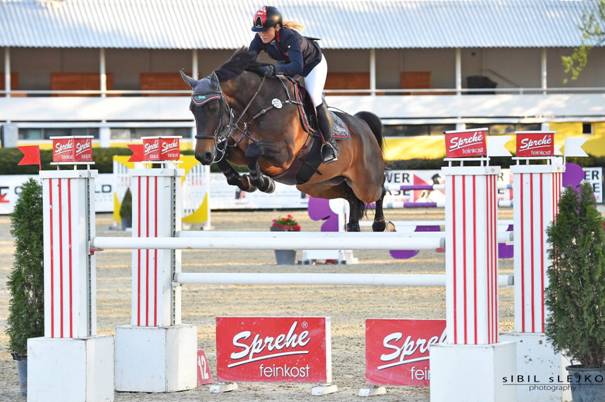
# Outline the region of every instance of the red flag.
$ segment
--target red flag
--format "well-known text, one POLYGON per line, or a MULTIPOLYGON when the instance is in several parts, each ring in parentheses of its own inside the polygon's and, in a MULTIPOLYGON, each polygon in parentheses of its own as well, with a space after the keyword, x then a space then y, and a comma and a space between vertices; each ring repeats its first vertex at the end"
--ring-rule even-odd
POLYGON ((128 144, 128 148, 132 151, 132 154, 128 162, 140 162, 144 160, 144 149, 143 144, 128 144))
POLYGON ((28 165, 38 165, 41 171, 41 164, 40 151, 39 146, 35 145, 30 146, 19 146, 18 148, 23 154, 22 158, 18 164, 19 166, 28 165))

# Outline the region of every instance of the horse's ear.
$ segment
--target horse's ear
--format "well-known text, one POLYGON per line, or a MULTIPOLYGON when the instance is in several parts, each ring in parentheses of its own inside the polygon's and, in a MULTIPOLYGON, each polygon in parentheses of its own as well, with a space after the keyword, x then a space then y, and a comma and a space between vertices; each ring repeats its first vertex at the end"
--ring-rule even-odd
POLYGON ((187 83, 192 89, 196 86, 197 82, 198 81, 189 76, 181 69, 180 72, 181 77, 185 83, 187 83))
POLYGON ((213 73, 209 75, 210 81, 212 88, 216 89, 220 89, 220 81, 218 76, 215 71, 213 73))

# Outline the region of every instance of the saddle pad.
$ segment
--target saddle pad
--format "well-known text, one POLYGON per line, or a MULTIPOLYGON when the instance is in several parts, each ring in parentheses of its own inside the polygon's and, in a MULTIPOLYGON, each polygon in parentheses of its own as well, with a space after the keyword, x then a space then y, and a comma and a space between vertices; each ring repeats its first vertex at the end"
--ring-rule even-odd
POLYGON ((339 117, 337 113, 330 111, 332 116, 333 122, 332 132, 333 138, 340 140, 346 139, 350 139, 351 137, 350 133, 343 120, 339 117))

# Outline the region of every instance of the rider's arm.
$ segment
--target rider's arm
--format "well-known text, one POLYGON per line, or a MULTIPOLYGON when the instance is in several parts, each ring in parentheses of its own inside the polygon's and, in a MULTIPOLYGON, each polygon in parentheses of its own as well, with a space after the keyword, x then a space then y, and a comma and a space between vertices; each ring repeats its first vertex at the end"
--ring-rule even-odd
POLYGON ((253 51, 257 55, 259 54, 262 49, 263 51, 263 45, 261 40, 259 36, 255 35, 249 46, 249 51, 253 51))
POLYGON ((280 63, 275 66, 275 73, 277 74, 291 76, 302 75, 304 67, 304 61, 301 49, 301 42, 302 38, 298 35, 288 35, 288 38, 283 38, 285 47, 287 48, 287 55, 290 62, 284 63, 280 63))

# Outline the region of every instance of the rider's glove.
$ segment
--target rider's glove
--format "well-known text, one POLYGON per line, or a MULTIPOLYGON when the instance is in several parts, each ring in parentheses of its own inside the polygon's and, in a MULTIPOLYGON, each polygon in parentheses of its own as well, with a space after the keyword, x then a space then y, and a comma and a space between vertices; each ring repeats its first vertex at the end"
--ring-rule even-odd
POLYGON ((267 77, 271 77, 275 75, 275 66, 271 64, 267 65, 259 67, 259 71, 263 76, 267 77))

